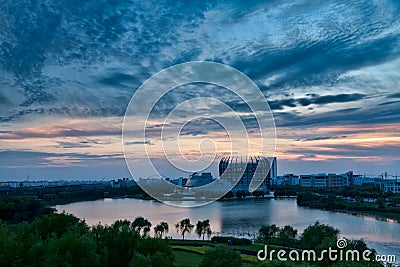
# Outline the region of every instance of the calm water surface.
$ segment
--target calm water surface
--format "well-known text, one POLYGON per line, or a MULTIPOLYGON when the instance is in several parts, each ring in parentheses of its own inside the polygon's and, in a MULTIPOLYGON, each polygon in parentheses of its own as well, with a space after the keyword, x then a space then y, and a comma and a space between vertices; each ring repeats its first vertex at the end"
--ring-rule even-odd
MULTIPOLYGON (((94 225, 100 222, 104 224, 110 224, 119 219, 133 220, 136 216, 143 216, 152 222, 153 226, 162 221, 166 221, 170 226, 169 236, 179 237, 174 228, 174 224, 184 218, 190 218, 193 224, 200 220, 209 219, 214 234, 226 234, 239 236, 244 235, 252 238, 263 224, 275 224, 279 226, 290 225, 302 232, 308 225, 313 224, 318 220, 322 223, 330 225, 340 230, 342 236, 351 239, 364 239, 369 246, 377 250, 378 254, 385 254, 396 255, 398 262, 400 258, 400 224, 377 220, 373 218, 353 216, 349 214, 312 209, 297 206, 296 200, 292 199, 277 200, 271 199, 236 201, 237 200, 216 202, 205 206, 194 208, 182 208, 172 207, 155 201, 132 199, 106 199, 94 201, 82 202, 55 206, 58 211, 64 211, 86 220, 89 225, 94 225)), ((197 235, 193 234, 187 238, 197 239, 197 235)))

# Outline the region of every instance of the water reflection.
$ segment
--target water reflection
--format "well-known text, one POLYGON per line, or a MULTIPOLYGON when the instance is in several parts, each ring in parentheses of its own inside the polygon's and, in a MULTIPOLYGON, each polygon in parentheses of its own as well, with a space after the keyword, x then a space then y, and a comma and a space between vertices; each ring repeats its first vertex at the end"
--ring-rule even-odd
MULTIPOLYGON (((271 199, 241 201, 237 200, 215 202, 209 205, 195 208, 182 208, 169 206, 159 202, 153 201, 130 199, 107 199, 95 201, 82 202, 56 206, 58 211, 64 211, 85 219, 90 226, 99 223, 110 224, 119 219, 125 219, 132 220, 138 216, 142 216, 148 219, 155 225, 162 221, 166 221, 170 226, 170 236, 179 237, 174 228, 175 223, 185 218, 189 217, 194 225, 199 220, 209 219, 212 229, 216 233, 239 235, 254 237, 260 227, 264 224, 275 224, 279 226, 290 225, 302 232, 307 226, 313 224, 317 221, 340 229, 342 235, 351 239, 363 239, 372 247, 382 254, 394 254, 400 258, 400 224, 386 221, 377 220, 371 217, 354 216, 349 214, 298 207, 294 199, 275 200, 271 199)), ((188 238, 199 238, 192 233, 188 238)))

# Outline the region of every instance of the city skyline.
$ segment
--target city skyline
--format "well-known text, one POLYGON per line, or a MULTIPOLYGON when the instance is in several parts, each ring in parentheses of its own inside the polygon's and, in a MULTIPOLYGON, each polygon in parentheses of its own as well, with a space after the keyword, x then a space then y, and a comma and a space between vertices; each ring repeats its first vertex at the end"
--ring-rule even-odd
MULTIPOLYGON (((7 26, 0 29, 0 180, 9 180, 28 176, 33 177, 69 179, 96 179, 130 176, 124 158, 122 139, 123 116, 133 94, 144 81, 165 68, 188 61, 211 61, 227 64, 242 72, 255 82, 269 103, 276 125, 276 156, 279 160, 278 174, 328 172, 341 173, 351 169, 356 173, 376 176, 384 172, 395 175, 400 172, 400 89, 400 5, 395 1, 345 3, 334 1, 304 3, 298 0, 293 2, 279 1, 260 3, 235 1, 231 3, 217 2, 213 4, 176 3, 153 1, 109 4, 92 1, 85 5, 69 5, 67 1, 52 2, 36 5, 27 1, 10 2, 0 16, 0 21, 7 26)), ((218 98, 246 118, 248 110, 233 96, 211 86, 183 87, 164 98, 155 109, 154 124, 161 123, 171 109, 188 99, 203 96, 218 98)), ((223 129, 214 123, 203 120, 187 124, 182 133, 183 153, 189 157, 198 158, 200 141, 210 137, 224 152, 230 149, 224 146, 227 137, 223 129)), ((158 155, 154 154, 152 158, 166 174, 173 176, 180 175, 158 155)), ((211 103, 204 102, 194 108, 213 111, 211 103)), ((158 145, 156 137, 145 141, 149 147, 158 145)), ((246 125, 251 132, 252 122, 247 120, 246 125)), ((139 141, 128 145, 141 145, 139 141)))
MULTIPOLYGON (((364 178, 369 178, 394 179, 398 179, 400 175, 396 172, 397 173, 388 173, 387 171, 383 171, 377 174, 368 174, 364 172, 355 172, 350 169, 346 170, 344 169, 340 171, 335 172, 327 170, 320 169, 316 171, 304 172, 279 172, 279 163, 275 165, 276 171, 276 176, 272 175, 271 177, 277 178, 281 178, 289 175, 293 175, 298 177, 302 175, 329 175, 327 174, 344 175, 349 172, 353 173, 358 176, 364 178)), ((85 177, 78 178, 65 176, 64 178, 55 176, 53 177, 44 178, 40 176, 33 176, 29 175, 16 177, 8 179, 7 177, 3 178, 0 182, 14 182, 43 181, 55 182, 60 181, 64 181, 68 182, 77 181, 81 182, 88 181, 100 182, 101 181, 109 181, 121 179, 134 179, 129 173, 125 176, 106 176, 98 178, 96 177, 89 178, 85 177)), ((209 172, 212 176, 215 179, 219 177, 218 171, 218 166, 215 166, 215 168, 210 168, 200 172, 201 173, 205 173, 209 172)), ((192 173, 187 173, 187 175, 165 176, 161 177, 164 179, 171 179, 188 178, 196 172, 192 173)), ((152 177, 139 177, 139 179, 146 179, 152 177)))

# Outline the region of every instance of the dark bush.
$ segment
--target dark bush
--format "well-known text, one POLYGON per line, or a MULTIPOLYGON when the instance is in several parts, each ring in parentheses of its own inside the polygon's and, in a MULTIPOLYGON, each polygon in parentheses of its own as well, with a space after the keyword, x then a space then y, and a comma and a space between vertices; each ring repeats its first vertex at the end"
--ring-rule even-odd
POLYGON ((212 243, 213 242, 226 244, 237 245, 248 245, 252 244, 252 241, 250 239, 242 238, 238 238, 227 236, 215 236, 211 238, 212 243))

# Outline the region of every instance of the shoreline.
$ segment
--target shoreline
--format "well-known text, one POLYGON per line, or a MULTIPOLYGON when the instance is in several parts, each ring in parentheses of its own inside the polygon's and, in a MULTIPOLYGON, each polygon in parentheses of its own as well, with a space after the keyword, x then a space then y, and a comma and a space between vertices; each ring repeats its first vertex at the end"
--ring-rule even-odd
POLYGON ((368 218, 380 221, 384 221, 392 223, 400 223, 400 214, 392 213, 378 212, 380 213, 365 211, 357 211, 342 209, 329 209, 323 208, 313 207, 306 205, 300 205, 296 203, 299 207, 305 207, 305 208, 321 210, 327 211, 344 213, 358 217, 368 218))
MULTIPOLYGON (((133 220, 135 216, 141 215, 154 221, 159 221, 166 220, 171 226, 180 219, 188 217, 195 222, 200 218, 209 218, 211 222, 222 220, 215 212, 225 210, 229 219, 234 213, 246 212, 247 208, 262 210, 266 213, 271 213, 268 211, 285 212, 278 207, 286 207, 290 210, 298 210, 299 216, 307 221, 310 219, 319 220, 325 224, 333 225, 339 229, 343 230, 342 235, 347 236, 351 239, 367 239, 367 244, 382 254, 393 254, 393 243, 397 247, 398 241, 389 234, 388 238, 382 239, 368 230, 358 231, 358 223, 368 225, 378 225, 380 230, 386 237, 387 233, 385 227, 398 229, 398 225, 379 220, 374 217, 368 218, 359 218, 354 214, 343 214, 346 212, 334 213, 326 210, 310 208, 302 210, 295 202, 293 198, 282 198, 271 201, 266 199, 260 201, 248 199, 246 201, 240 201, 233 199, 229 202, 215 203, 209 207, 203 210, 189 209, 182 210, 182 216, 173 215, 169 218, 160 217, 159 212, 166 212, 174 214, 174 210, 171 210, 160 203, 133 199, 127 200, 120 199, 116 201, 107 200, 103 201, 83 203, 76 206, 57 207, 57 212, 60 213, 64 210, 74 215, 87 219, 86 222, 90 225, 95 225, 100 221, 104 224, 111 225, 116 218, 123 220, 128 219, 133 220), (106 216, 102 220, 98 215, 104 205, 110 209, 121 207, 122 212, 116 217, 114 212, 110 217, 106 216), (82 211, 89 209, 93 206, 98 208, 94 217, 87 218, 82 211), (341 224, 347 220, 354 222, 358 222, 348 227, 341 224), (137 212, 129 212, 130 207, 137 207, 137 212), (154 211, 149 213, 145 210, 154 206, 154 211), (314 214, 311 217, 300 214, 314 214), (341 218, 339 223, 336 218, 341 218), (244 211, 242 207, 247 207, 244 211), (267 211, 264 207, 269 207, 267 211), (138 212, 144 209, 144 212, 138 212), (354 227, 354 231, 350 229, 354 227)), ((219 222, 213 231, 213 235, 231 236, 240 238, 243 237, 251 239, 258 230, 244 226, 238 220, 238 225, 232 226, 225 229, 220 229, 219 222)), ((267 219, 262 221, 258 220, 257 225, 276 223, 280 228, 287 224, 302 230, 313 223, 312 221, 303 225, 302 220, 297 220, 297 216, 290 220, 283 218, 284 223, 277 219, 267 219)), ((173 231, 172 235, 175 240, 181 238, 173 231)), ((192 234, 184 237, 189 239, 196 238, 192 234)), ((178 209, 177 214, 181 214, 178 209)), ((240 214, 240 218, 245 217, 240 214)), ((260 216, 267 218, 269 216, 260 216)))
MULTIPOLYGON (((378 214, 374 213, 353 211, 336 209, 331 210, 327 209, 304 206, 305 205, 300 205, 296 203, 297 206, 312 209, 327 211, 345 213, 353 216, 373 219, 375 220, 388 222, 393 223, 400 223, 400 219, 388 216, 384 214, 378 214)), ((127 196, 127 197, 100 198, 82 199, 70 201, 65 201, 54 203, 46 203, 45 206, 50 208, 54 208, 60 205, 65 205, 82 202, 87 202, 100 200, 111 199, 126 199, 147 200, 151 200, 161 202, 156 199, 149 198, 127 196)), ((260 200, 273 199, 275 200, 294 199, 298 196, 284 197, 271 197, 267 196, 263 198, 247 197, 242 199, 232 198, 227 198, 216 200, 221 202, 230 201, 239 201, 260 200)), ((197 201, 195 200, 180 200, 183 201, 197 201)))

